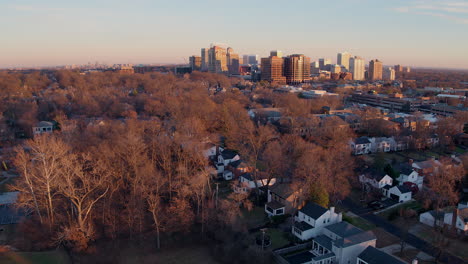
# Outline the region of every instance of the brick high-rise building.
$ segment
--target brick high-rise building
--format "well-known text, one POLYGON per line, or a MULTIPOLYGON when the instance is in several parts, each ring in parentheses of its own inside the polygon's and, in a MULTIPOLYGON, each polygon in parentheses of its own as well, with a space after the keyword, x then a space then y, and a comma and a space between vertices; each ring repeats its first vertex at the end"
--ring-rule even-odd
POLYGON ((369 68, 368 72, 369 80, 375 81, 376 80, 382 80, 383 66, 382 62, 376 59, 375 60, 371 60, 369 64, 369 68))
POLYGON ((305 82, 310 80, 310 58, 305 56, 301 54, 295 54, 289 56, 285 58, 284 63, 284 71, 287 84, 296 84, 305 82))
POLYGON ((286 78, 284 75, 284 59, 280 57, 276 56, 269 56, 271 57, 261 59, 261 80, 282 84, 286 84, 286 78))
POLYGON ((192 71, 200 71, 201 69, 202 61, 202 57, 198 56, 193 56, 189 57, 190 66, 192 69, 192 71))

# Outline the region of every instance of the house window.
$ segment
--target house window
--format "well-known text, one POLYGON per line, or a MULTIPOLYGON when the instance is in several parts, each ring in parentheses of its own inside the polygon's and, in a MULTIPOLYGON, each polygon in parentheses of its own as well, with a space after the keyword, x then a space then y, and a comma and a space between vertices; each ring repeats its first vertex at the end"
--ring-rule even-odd
POLYGON ((284 214, 284 209, 277 209, 276 211, 276 215, 284 214))

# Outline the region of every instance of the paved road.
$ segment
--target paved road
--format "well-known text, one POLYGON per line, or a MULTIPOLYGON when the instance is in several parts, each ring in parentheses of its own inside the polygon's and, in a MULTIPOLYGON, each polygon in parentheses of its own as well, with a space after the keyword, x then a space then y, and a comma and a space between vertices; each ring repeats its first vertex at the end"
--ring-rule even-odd
MULTIPOLYGON (((351 199, 347 198, 348 199, 343 200, 343 205, 349 209, 353 213, 363 218, 377 226, 382 228, 386 231, 400 238, 405 235, 405 242, 420 250, 425 252, 435 257, 437 251, 432 245, 414 235, 410 233, 405 233, 398 227, 394 225, 388 221, 370 212, 369 209, 355 203, 351 199)), ((444 251, 441 255, 440 260, 445 263, 454 264, 467 264, 468 262, 458 257, 444 251)))

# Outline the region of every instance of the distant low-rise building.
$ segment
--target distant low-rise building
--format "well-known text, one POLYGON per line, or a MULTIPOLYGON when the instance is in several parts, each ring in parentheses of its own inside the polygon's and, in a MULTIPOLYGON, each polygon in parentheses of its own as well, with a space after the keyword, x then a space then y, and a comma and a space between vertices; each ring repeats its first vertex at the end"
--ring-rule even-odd
POLYGON ((37 125, 33 127, 33 134, 36 135, 44 134, 48 133, 52 133, 53 131, 54 124, 52 122, 44 121, 40 121, 40 122, 36 124, 37 125))

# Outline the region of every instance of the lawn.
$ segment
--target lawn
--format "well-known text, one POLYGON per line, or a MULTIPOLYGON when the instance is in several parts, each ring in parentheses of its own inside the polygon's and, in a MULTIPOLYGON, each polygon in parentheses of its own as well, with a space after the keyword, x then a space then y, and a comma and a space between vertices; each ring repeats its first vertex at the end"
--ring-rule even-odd
POLYGON ((246 224, 248 228, 254 228, 262 225, 268 222, 268 220, 263 206, 255 206, 251 211, 245 210, 247 209, 242 209, 241 214, 242 222, 243 220, 246 224))
MULTIPOLYGON (((449 244, 445 249, 452 254, 457 256, 463 259, 468 261, 468 243, 458 239, 454 239, 448 238, 449 244)), ((420 224, 420 229, 419 227, 418 232, 414 232, 413 234, 428 242, 432 243, 434 239, 437 235, 435 234, 435 230, 430 227, 420 224)))
POLYGON ((48 251, 46 252, 9 252, 4 254, 0 254, 0 263, 5 264, 66 264, 70 263, 68 256, 64 252, 60 251, 48 251))
POLYGON ((365 231, 371 230, 375 228, 376 226, 368 221, 358 216, 359 217, 347 217, 344 220, 357 227, 365 231))
POLYGON ((408 209, 412 209, 416 211, 416 212, 420 212, 422 210, 422 206, 417 202, 416 201, 412 201, 400 205, 385 211, 380 213, 379 216, 381 216, 381 217, 391 221, 395 219, 390 219, 392 214, 397 214, 398 217, 399 215, 399 211, 401 208, 408 209))
POLYGON ((289 244, 290 244, 290 242, 287 238, 288 233, 286 233, 278 229, 272 229, 267 229, 266 234, 268 234, 270 236, 272 244, 270 248, 273 249, 275 249, 283 247, 289 244))

